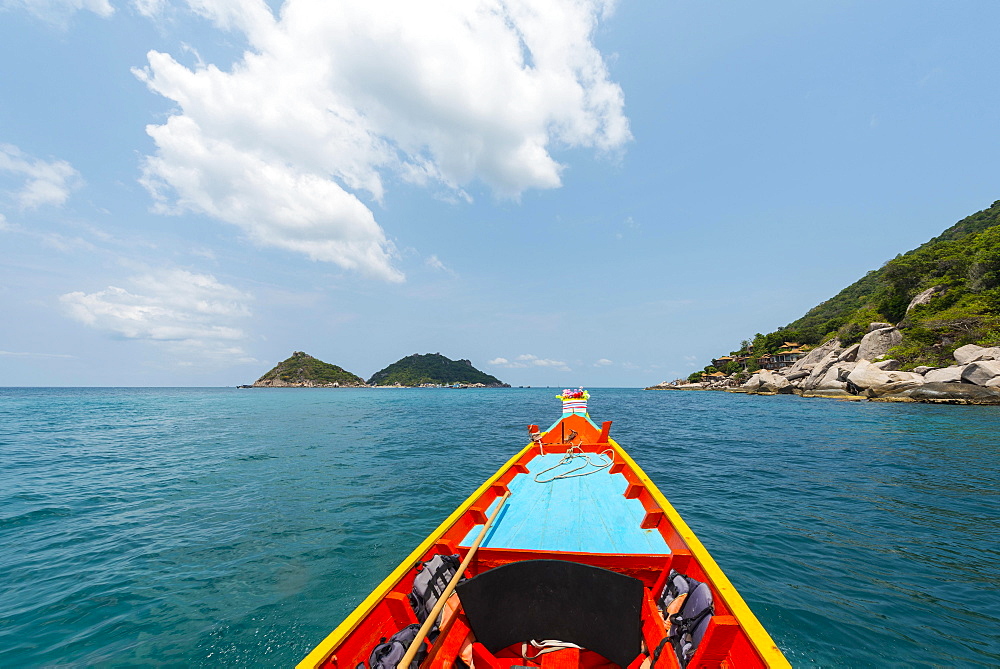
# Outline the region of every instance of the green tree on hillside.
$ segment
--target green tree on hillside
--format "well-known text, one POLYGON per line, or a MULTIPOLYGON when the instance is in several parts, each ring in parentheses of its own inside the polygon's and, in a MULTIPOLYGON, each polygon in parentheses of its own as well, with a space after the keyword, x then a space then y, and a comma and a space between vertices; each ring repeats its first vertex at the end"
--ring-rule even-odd
MULTIPOLYGON (((891 354, 910 368, 918 364, 949 364, 954 349, 967 343, 1000 345, 1000 203, 999 199, 990 207, 963 219, 923 245, 890 260, 786 326, 768 334, 757 333, 752 341, 754 357, 775 353, 786 340, 815 345, 836 336, 845 346, 857 342, 865 335, 871 322, 897 323, 904 333, 904 342, 891 354), (911 300, 919 293, 930 288, 939 289, 929 303, 906 312, 911 300)), ((748 368, 753 371, 757 364, 752 360, 748 368)), ((740 346, 746 351, 748 342, 743 341, 740 346)))

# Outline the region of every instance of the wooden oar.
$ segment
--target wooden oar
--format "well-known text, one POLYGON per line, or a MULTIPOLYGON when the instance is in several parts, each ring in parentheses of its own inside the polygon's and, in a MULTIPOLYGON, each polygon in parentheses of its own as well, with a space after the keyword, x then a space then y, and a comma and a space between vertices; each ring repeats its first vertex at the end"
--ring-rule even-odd
POLYGON ((488 519, 456 572, 437 601, 427 618, 423 623, 404 656, 397 666, 397 669, 408 669, 428 633, 440 614, 446 602, 453 592, 458 582, 477 551, 480 544, 510 494, 509 489, 501 498, 497 507, 488 519))

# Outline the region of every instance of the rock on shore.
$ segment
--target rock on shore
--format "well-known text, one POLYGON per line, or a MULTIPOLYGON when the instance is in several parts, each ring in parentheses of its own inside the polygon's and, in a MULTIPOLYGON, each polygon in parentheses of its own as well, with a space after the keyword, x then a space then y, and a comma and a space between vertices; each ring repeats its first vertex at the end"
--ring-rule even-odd
MULTIPOLYGON (((790 366, 779 370, 759 370, 738 387, 729 379, 705 383, 674 385, 669 387, 685 389, 721 390, 754 394, 778 394, 793 393, 808 397, 958 404, 1000 404, 1000 347, 962 346, 953 353, 957 364, 941 368, 920 367, 911 372, 899 371, 898 361, 882 359, 890 349, 900 343, 902 336, 898 329, 885 323, 873 323, 860 343, 845 348, 835 339, 827 341, 790 366)), ((665 383, 652 388, 664 388, 665 383)))

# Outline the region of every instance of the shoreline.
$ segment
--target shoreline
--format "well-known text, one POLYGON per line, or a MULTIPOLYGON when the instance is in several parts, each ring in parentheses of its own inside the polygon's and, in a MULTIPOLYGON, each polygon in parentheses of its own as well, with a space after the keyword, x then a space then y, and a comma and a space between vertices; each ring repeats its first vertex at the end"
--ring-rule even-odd
POLYGON ((903 402, 957 405, 1000 405, 1000 346, 987 347, 971 344, 959 347, 953 353, 955 364, 945 367, 917 366, 911 371, 901 371, 899 360, 886 359, 890 350, 902 337, 895 328, 882 323, 871 323, 869 333, 858 343, 844 348, 838 339, 832 339, 816 347, 790 365, 774 370, 760 369, 751 373, 745 369, 723 378, 687 383, 677 381, 650 386, 646 390, 710 390, 760 395, 793 394, 801 397, 859 401, 903 402))
POLYGON ((1000 394, 994 398, 984 398, 980 399, 956 396, 935 398, 917 398, 906 396, 894 396, 870 397, 863 395, 853 395, 849 393, 817 392, 802 391, 798 392, 784 393, 772 391, 764 392, 752 392, 739 388, 688 388, 676 386, 671 387, 659 386, 650 386, 643 390, 669 390, 693 392, 720 392, 760 396, 791 395, 807 399, 822 399, 852 402, 862 401, 896 403, 912 403, 975 406, 1000 406, 1000 394))
POLYGON ((297 384, 267 385, 245 384, 234 386, 238 389, 319 389, 330 390, 353 389, 438 389, 442 390, 489 389, 503 389, 513 387, 509 385, 492 386, 480 385, 453 385, 449 386, 425 385, 412 386, 394 385, 333 385, 297 384))

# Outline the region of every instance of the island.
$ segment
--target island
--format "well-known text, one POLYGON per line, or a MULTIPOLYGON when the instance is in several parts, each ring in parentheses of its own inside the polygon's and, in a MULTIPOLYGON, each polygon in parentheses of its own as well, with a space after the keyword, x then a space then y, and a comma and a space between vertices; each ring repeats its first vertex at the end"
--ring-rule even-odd
POLYGON ((452 360, 438 353, 408 355, 377 372, 368 380, 368 385, 382 387, 388 386, 407 387, 475 387, 506 388, 511 387, 497 378, 476 369, 468 359, 452 360))
POLYGON ((320 360, 301 351, 294 351, 290 357, 279 363, 250 386, 256 388, 327 388, 366 387, 364 379, 337 366, 320 360))
POLYGON ((290 357, 279 363, 251 385, 238 385, 237 388, 384 388, 388 387, 511 388, 508 384, 475 368, 468 359, 452 360, 438 353, 421 355, 415 354, 405 357, 377 372, 366 383, 363 378, 335 365, 320 360, 302 351, 294 351, 290 357))

